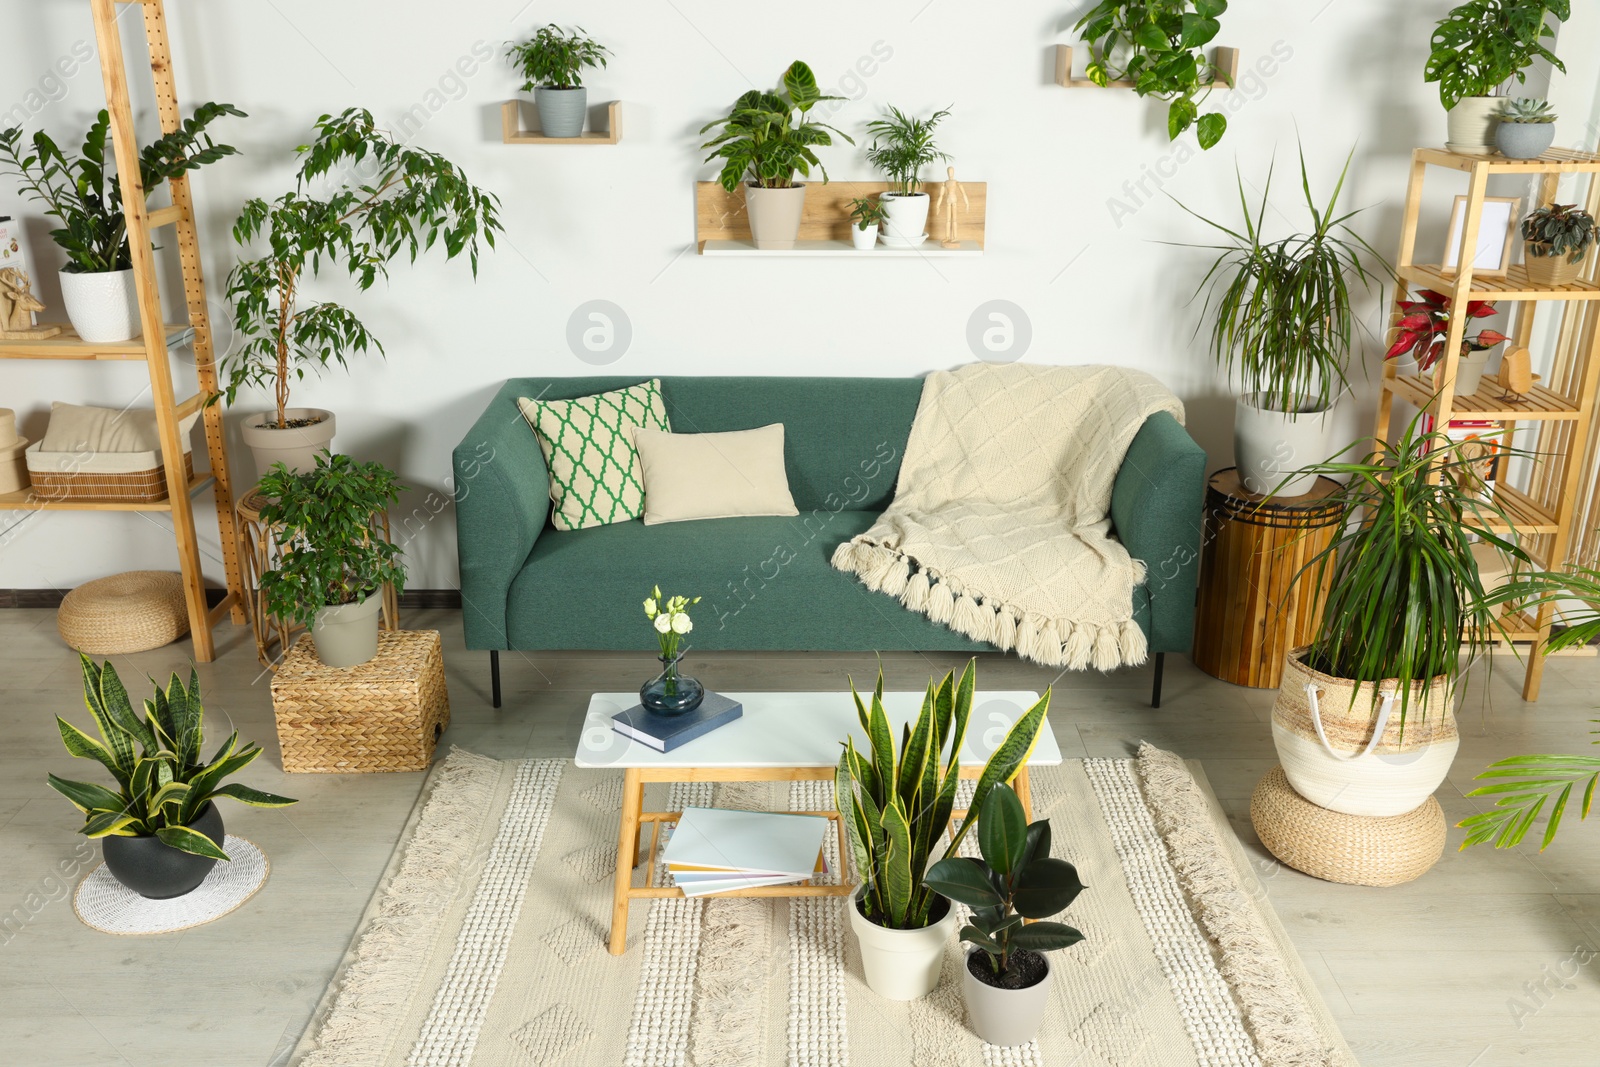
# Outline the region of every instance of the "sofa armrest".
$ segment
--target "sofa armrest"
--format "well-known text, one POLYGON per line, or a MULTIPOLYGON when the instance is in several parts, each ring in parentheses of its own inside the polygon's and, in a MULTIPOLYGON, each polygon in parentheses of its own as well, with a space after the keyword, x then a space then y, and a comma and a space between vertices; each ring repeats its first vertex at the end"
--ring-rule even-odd
POLYGON ((550 510, 550 481, 543 453, 517 406, 513 387, 502 388, 453 452, 454 487, 458 532, 457 541, 466 646, 476 650, 508 649, 507 611, 510 589, 545 526, 550 510))
POLYGON ((1115 533, 1133 557, 1146 563, 1150 614, 1149 648, 1151 652, 1188 652, 1192 645, 1207 463, 1206 453, 1171 415, 1160 411, 1146 420, 1131 445, 1114 483, 1111 514, 1115 533))

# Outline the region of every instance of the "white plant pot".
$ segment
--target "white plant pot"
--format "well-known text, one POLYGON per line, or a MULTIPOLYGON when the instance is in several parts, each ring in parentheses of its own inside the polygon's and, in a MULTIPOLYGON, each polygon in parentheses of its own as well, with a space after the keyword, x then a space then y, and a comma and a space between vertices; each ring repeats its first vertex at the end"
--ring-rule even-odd
POLYGON ((93 343, 113 343, 138 338, 142 332, 133 270, 91 273, 59 272, 64 309, 74 329, 83 340, 93 343))
POLYGON ((1477 155, 1489 155, 1495 152, 1497 129, 1500 123, 1499 112, 1505 98, 1492 96, 1462 97, 1447 113, 1448 140, 1445 147, 1454 152, 1477 155))
POLYGON ((382 594, 375 592, 361 600, 350 604, 326 607, 317 612, 312 628, 312 635, 319 660, 326 666, 338 668, 355 667, 376 657, 382 594))
POLYGON ((869 250, 874 248, 877 243, 879 231, 878 224, 873 224, 864 230, 853 222, 850 228, 853 247, 857 250, 869 250))
POLYGON ((299 473, 314 470, 318 453, 330 447, 336 431, 336 422, 333 413, 320 409, 286 408, 285 415, 291 421, 318 419, 311 424, 283 429, 266 425, 270 421, 276 421, 276 412, 266 412, 248 416, 240 427, 243 439, 255 458, 258 475, 265 475, 275 463, 282 462, 293 472, 299 473))
POLYGON ((962 968, 962 986, 969 1024, 978 1037, 989 1044, 1006 1047, 1024 1045, 1037 1035, 1048 1005, 1053 971, 1047 954, 1040 953, 1046 968, 1043 979, 1033 986, 1014 990, 998 988, 980 980, 971 973, 970 962, 977 949, 968 949, 962 968))
POLYGON ((1411 812, 1425 802, 1445 779, 1461 742, 1444 678, 1437 678, 1425 686, 1418 683, 1402 730, 1397 700, 1381 725, 1383 699, 1373 700, 1376 686, 1322 674, 1304 664, 1305 648, 1289 653, 1272 717, 1273 742, 1291 786, 1304 798, 1331 811, 1363 816, 1393 816, 1411 812))
POLYGON ((859 896, 852 899, 848 907, 852 928, 859 942, 867 985, 874 993, 888 1000, 907 1001, 922 997, 933 991, 939 983, 945 953, 956 929, 956 910, 945 901, 946 912, 939 921, 927 927, 910 930, 895 930, 876 925, 865 918, 858 905, 859 896))
POLYGON ((1461 356, 1458 362, 1453 391, 1455 396, 1469 396, 1477 392, 1480 387, 1492 350, 1486 350, 1469 352, 1461 356))
POLYGON ((917 243, 924 239, 931 198, 925 193, 906 194, 885 192, 879 195, 879 202, 885 211, 884 234, 886 242, 917 243))
POLYGON ((806 186, 799 183, 788 188, 770 189, 747 183, 744 187, 748 220, 756 248, 766 250, 785 250, 794 248, 802 218, 806 186))
POLYGON ((1332 430, 1331 409, 1301 412, 1283 412, 1257 406, 1257 394, 1246 394, 1237 400, 1235 426, 1235 458, 1242 484, 1250 492, 1262 495, 1274 493, 1280 497, 1300 496, 1310 492, 1316 483, 1316 474, 1299 475, 1280 488, 1284 478, 1309 465, 1327 460, 1331 451, 1329 440, 1332 430))

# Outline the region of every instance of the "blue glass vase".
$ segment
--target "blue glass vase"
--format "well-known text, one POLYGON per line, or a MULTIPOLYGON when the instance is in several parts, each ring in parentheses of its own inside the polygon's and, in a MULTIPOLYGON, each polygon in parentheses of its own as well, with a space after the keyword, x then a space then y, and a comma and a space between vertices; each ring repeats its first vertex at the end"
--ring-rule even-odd
POLYGON ((703 701, 705 691, 703 685, 693 678, 681 673, 679 667, 681 655, 673 657, 658 657, 663 668, 659 676, 641 686, 640 693, 641 705, 650 712, 665 715, 683 714, 697 709, 703 701))

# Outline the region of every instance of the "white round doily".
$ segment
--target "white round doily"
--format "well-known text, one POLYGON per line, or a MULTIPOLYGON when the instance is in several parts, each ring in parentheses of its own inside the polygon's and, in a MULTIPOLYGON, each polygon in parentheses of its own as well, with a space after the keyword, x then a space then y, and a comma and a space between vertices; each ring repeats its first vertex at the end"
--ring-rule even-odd
POLYGON ((223 848, 232 861, 216 863, 198 888, 180 897, 164 900, 147 899, 118 882, 103 863, 82 880, 74 895, 74 911, 85 924, 103 932, 120 935, 144 935, 179 931, 207 923, 234 911, 256 893, 265 882, 271 868, 262 850, 247 840, 228 834, 223 848))

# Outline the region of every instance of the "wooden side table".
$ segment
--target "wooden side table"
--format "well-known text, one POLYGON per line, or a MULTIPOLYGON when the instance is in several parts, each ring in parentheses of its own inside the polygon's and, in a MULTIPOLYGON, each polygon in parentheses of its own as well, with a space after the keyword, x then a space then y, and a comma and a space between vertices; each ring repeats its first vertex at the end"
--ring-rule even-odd
MULTIPOLYGON (((1328 478, 1319 478, 1311 493, 1298 497, 1268 498, 1245 491, 1235 467, 1214 474, 1208 484, 1193 662, 1208 674, 1240 686, 1272 689, 1279 685, 1287 652, 1310 642, 1320 621, 1320 601, 1312 572, 1297 580, 1302 568, 1336 538, 1342 508, 1328 498, 1341 487, 1328 478)), ((1323 594, 1332 576, 1331 567, 1322 577, 1323 594)))
MULTIPOLYGON (((244 609, 252 628, 260 664, 266 669, 276 669, 279 661, 291 646, 292 637, 305 628, 292 621, 269 616, 259 593, 260 576, 273 567, 282 552, 274 528, 263 523, 260 516, 262 508, 272 499, 255 487, 236 504, 238 555, 242 565, 244 609)), ((398 610, 396 593, 391 585, 385 585, 383 592, 381 628, 386 631, 396 631, 398 610)), ((374 533, 386 541, 392 541, 387 511, 373 514, 372 526, 374 533)))

